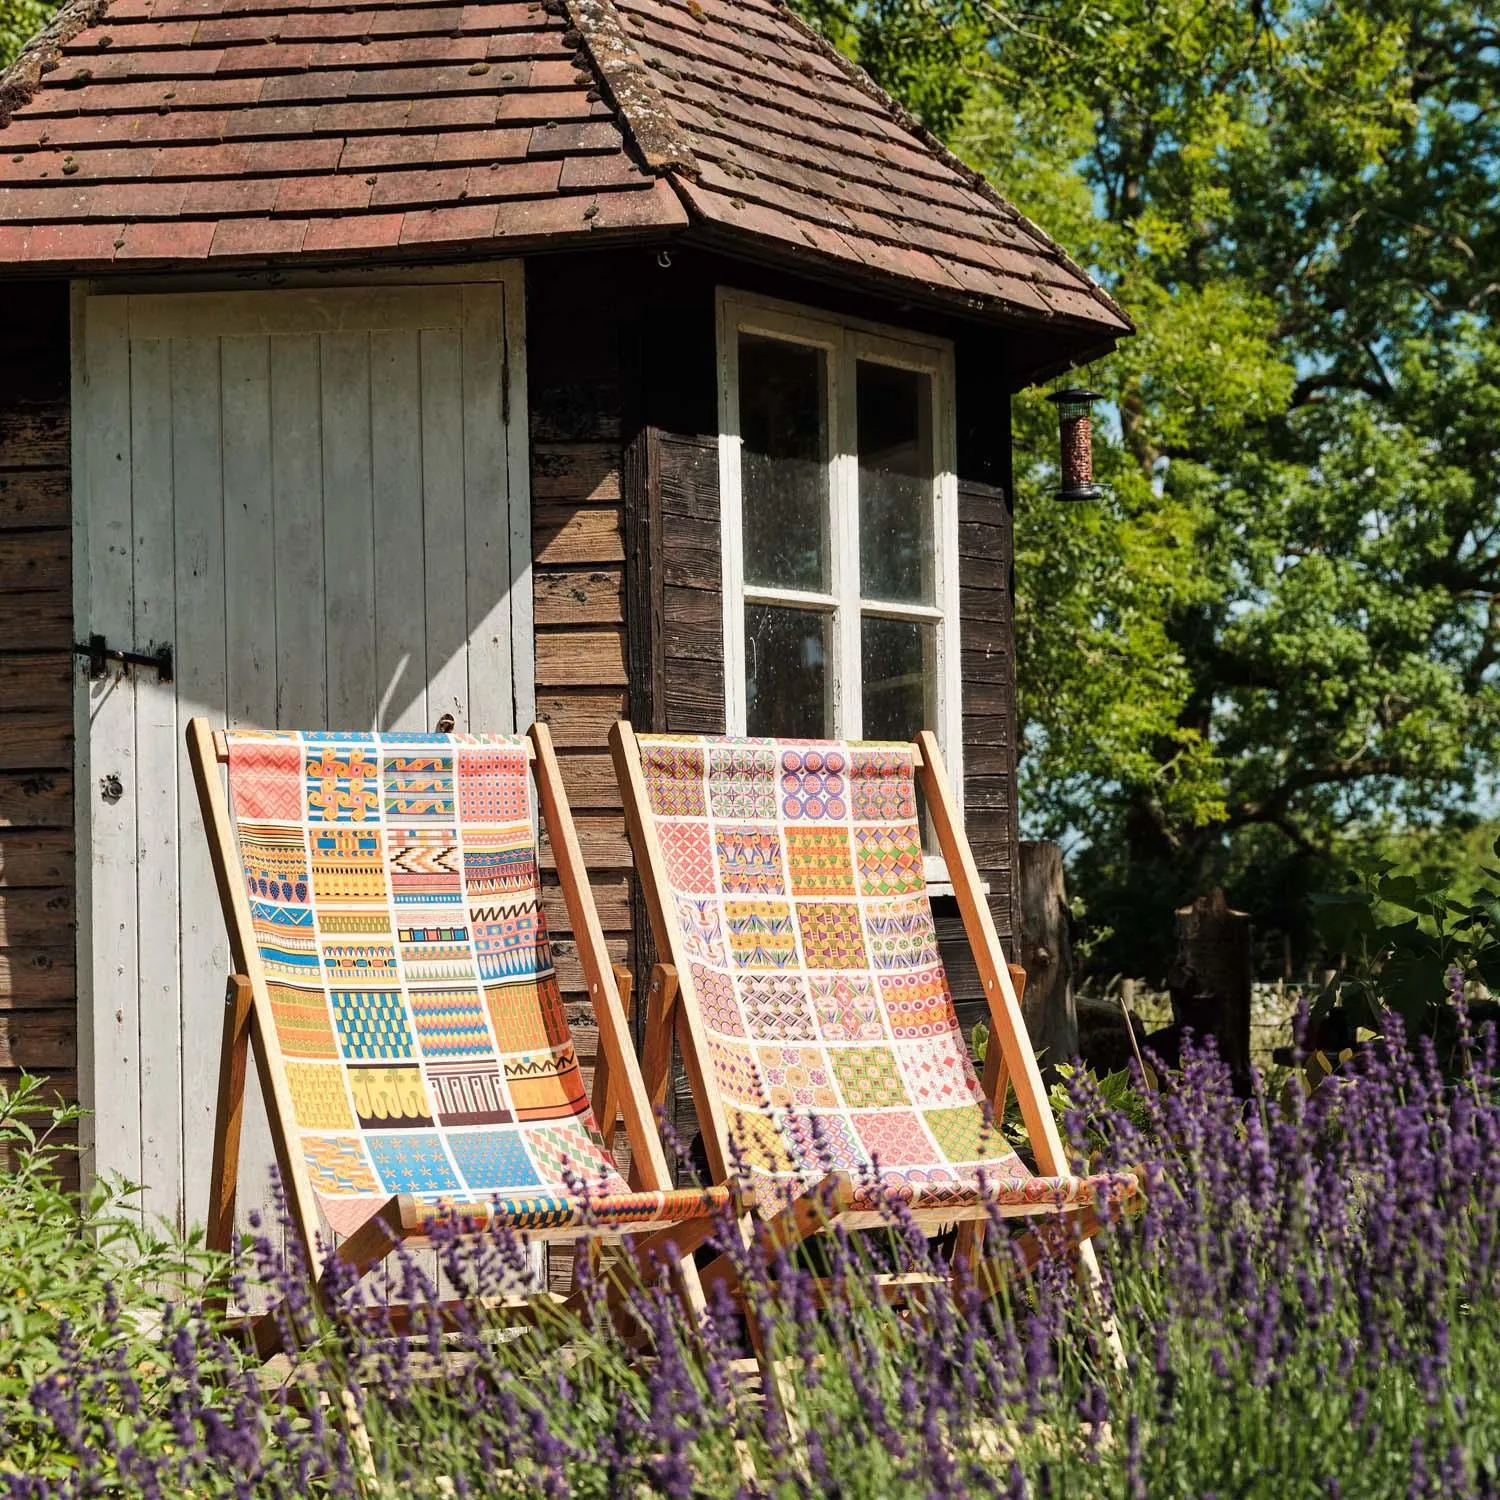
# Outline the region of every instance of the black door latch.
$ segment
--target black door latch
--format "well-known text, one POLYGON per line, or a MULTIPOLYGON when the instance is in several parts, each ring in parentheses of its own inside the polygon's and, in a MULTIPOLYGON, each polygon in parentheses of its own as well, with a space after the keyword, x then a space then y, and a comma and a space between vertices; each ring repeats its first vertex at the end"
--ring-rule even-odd
POLYGON ((73 647, 74 654, 89 659, 88 675, 91 680, 102 680, 107 674, 109 661, 117 661, 127 668, 134 666, 150 667, 156 671, 160 682, 169 683, 173 681, 173 653, 170 645, 162 645, 147 652, 129 651, 110 648, 103 634, 92 634, 87 643, 76 643, 73 647))

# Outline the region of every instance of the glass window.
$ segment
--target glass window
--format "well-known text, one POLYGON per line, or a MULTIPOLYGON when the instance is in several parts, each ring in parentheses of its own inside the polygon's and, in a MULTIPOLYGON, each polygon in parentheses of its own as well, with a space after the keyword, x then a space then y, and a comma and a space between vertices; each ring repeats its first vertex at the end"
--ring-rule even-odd
POLYGON ((834 733, 829 701, 828 638, 831 616, 826 613, 750 603, 745 609, 746 697, 746 733, 753 735, 826 738, 834 733))
POLYGON ((739 335, 742 517, 745 582, 813 590, 825 588, 827 580, 827 522, 830 485, 826 361, 824 350, 750 334, 739 335))
POLYGON ((956 788, 959 784, 958 622, 956 485, 948 465, 953 443, 950 354, 943 343, 853 326, 721 293, 721 356, 726 363, 724 472, 727 716, 733 734, 905 740, 925 728, 937 732, 956 788))
POLYGON ((860 519, 860 571, 862 595, 871 599, 931 604, 934 590, 934 523, 931 377, 925 373, 862 360, 857 367, 858 496, 860 519))
POLYGON ((936 671, 935 626, 926 623, 866 615, 862 622, 861 659, 861 682, 863 706, 861 733, 863 738, 890 740, 909 739, 935 722, 936 671))

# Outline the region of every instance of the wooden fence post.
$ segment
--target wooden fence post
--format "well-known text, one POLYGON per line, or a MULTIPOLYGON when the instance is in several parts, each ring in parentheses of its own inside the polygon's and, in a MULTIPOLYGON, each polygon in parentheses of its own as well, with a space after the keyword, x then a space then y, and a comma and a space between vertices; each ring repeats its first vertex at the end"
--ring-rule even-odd
POLYGON ((1175 1028, 1192 1030, 1197 1036, 1215 1038, 1220 1055, 1233 1072, 1237 1086, 1245 1087, 1249 1077, 1252 973, 1251 954, 1251 921, 1248 914, 1230 909, 1221 888, 1197 899, 1190 905, 1176 910, 1177 953, 1168 976, 1175 1028))
POLYGON ((1019 873, 1021 904, 1020 959, 1028 977, 1022 1005, 1029 1037, 1044 1066, 1067 1062, 1079 1053, 1079 1031, 1074 990, 1070 919, 1062 854, 1059 844, 1051 841, 1022 841, 1019 846, 1019 873))

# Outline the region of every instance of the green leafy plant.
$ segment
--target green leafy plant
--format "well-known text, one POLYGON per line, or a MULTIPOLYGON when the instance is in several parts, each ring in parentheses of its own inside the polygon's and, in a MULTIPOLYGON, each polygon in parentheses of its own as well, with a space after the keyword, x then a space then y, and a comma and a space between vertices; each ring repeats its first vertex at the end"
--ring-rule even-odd
MULTIPOLYGON (((1130 1070, 1125 1069, 1099 1076, 1086 1066, 1059 1062, 1051 1070, 1054 1080, 1049 1091, 1049 1102, 1056 1116, 1067 1120, 1073 1139, 1091 1160, 1107 1144, 1110 1125, 1126 1118, 1136 1129, 1145 1130, 1150 1108, 1130 1070)), ((1009 1141, 1025 1149, 1026 1131, 1014 1091, 1008 1091, 1001 1129, 1009 1141)), ((976 1022, 971 1032, 971 1047, 982 1066, 990 1043, 990 1030, 984 1022, 976 1022)), ((1148 1090, 1156 1088, 1156 1078, 1148 1063, 1145 1085, 1148 1090)))
MULTIPOLYGON (((277 1234, 259 1236, 249 1255, 278 1309, 288 1356, 273 1373, 249 1366, 202 1316, 165 1314, 158 1358, 137 1340, 124 1352, 97 1331, 87 1349, 70 1342, 24 1403, 39 1463, 5 1445, 0 1494, 10 1500, 77 1500, 105 1495, 250 1500, 571 1496, 733 1500, 1105 1497, 1198 1500, 1209 1494, 1255 1500, 1493 1500, 1500 1491, 1500 1385, 1492 1377, 1499 1328, 1500 1088, 1493 1038, 1465 1049, 1456 1087, 1427 1050, 1395 1037, 1374 1046, 1328 1088, 1239 1094, 1225 1065, 1190 1045, 1156 1090, 1130 1096, 1080 1070, 1069 1077, 1064 1123, 1075 1155, 1142 1180, 1146 1202, 1097 1237, 1103 1276, 1098 1298, 1082 1297, 1064 1241, 1045 1234, 1028 1273, 1008 1237, 1022 1226, 997 1216, 985 1226, 984 1300, 896 1198, 883 1204, 879 1228, 826 1236, 817 1265, 747 1250, 731 1206, 714 1240, 731 1258, 756 1345, 775 1363, 775 1380, 758 1379, 749 1330, 718 1280, 704 1321, 663 1279, 586 1280, 578 1303, 542 1305, 531 1325, 500 1331, 501 1302, 529 1265, 524 1241, 500 1219, 480 1231, 440 1219, 429 1244, 465 1311, 442 1306, 431 1259, 398 1249, 391 1283, 332 1277, 324 1299, 309 1298, 305 1263, 282 1264, 277 1234), (400 1318, 387 1315, 383 1286, 406 1298, 400 1318), (628 1334, 617 1328, 610 1303, 631 1309, 628 1334), (1123 1350, 1123 1371, 1109 1355, 1110 1326, 1123 1350)), ((97 1250, 54 1248, 58 1275, 104 1287, 116 1267, 97 1250)))
POLYGON ((225 1270, 223 1260, 206 1252, 197 1236, 182 1240, 152 1230, 132 1207, 133 1190, 125 1183, 96 1182, 83 1200, 65 1185, 61 1165, 77 1149, 66 1140, 83 1116, 78 1106, 58 1104, 43 1080, 23 1076, 15 1091, 0 1090, 0 1475, 41 1467, 56 1441, 47 1426, 36 1421, 29 1399, 34 1386, 67 1358, 94 1357, 131 1373, 149 1398, 167 1364, 160 1333, 168 1304, 206 1294, 225 1270))
MULTIPOLYGON (((1399 1014, 1409 1033, 1432 1038, 1449 1054, 1458 1041, 1461 1021, 1453 1000, 1480 984, 1490 991, 1500 989, 1500 868, 1482 866, 1480 884, 1459 900, 1440 873, 1401 873, 1389 859, 1370 856, 1359 863, 1351 889, 1315 898, 1322 939, 1339 964, 1312 1007, 1313 1041, 1326 1051, 1351 1046, 1361 1031, 1380 1032, 1385 1012, 1399 1014)), ((1481 1005, 1471 1020, 1487 1018, 1495 1007, 1481 1005)), ((1500 858, 1499 839, 1493 851, 1500 858)))

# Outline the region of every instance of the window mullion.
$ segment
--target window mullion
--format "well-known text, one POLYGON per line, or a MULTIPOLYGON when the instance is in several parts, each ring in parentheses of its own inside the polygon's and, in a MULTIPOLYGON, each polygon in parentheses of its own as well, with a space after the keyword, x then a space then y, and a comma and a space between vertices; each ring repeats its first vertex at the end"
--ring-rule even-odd
POLYGON ((743 549, 738 328, 727 307, 719 305, 720 382, 720 425, 721 527, 723 566, 724 646, 726 731, 735 735, 747 732, 745 619, 743 549))
POLYGON ((937 627, 937 721, 933 726, 939 735, 958 806, 962 808, 964 787, 961 644, 961 606, 954 371, 950 354, 943 357, 933 387, 934 455, 936 474, 934 501, 937 508, 934 530, 936 576, 934 598, 943 615, 937 627))
POLYGON ((890 619, 919 621, 925 623, 940 622, 944 617, 944 610, 936 605, 910 604, 898 602, 861 598, 861 614, 890 619))
POLYGON ((821 592, 761 585, 746 584, 743 588, 743 597, 747 603, 764 603, 831 613, 838 607, 838 599, 833 595, 821 592))
POLYGON ((834 592, 839 601, 836 617, 839 709, 836 719, 836 735, 851 740, 862 737, 861 627, 858 493, 857 354, 855 339, 846 332, 839 342, 837 362, 837 458, 834 477, 839 523, 836 534, 834 592))

